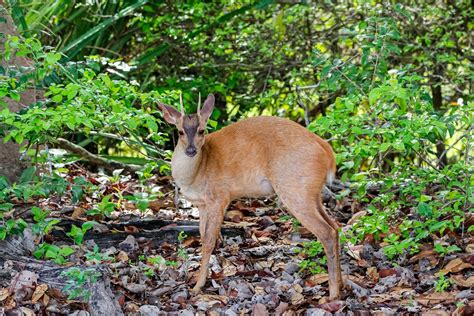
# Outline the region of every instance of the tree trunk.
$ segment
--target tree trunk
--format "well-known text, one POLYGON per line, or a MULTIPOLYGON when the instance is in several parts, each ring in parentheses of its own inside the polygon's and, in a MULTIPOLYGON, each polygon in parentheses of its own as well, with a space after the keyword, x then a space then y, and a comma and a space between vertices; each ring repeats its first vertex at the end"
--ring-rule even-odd
MULTIPOLYGON (((0 138, 0 176, 4 176, 11 182, 16 181, 23 170, 27 167, 27 163, 20 160, 20 145, 10 142, 4 144, 2 138, 0 138)), ((4 45, 8 34, 9 35, 19 35, 11 17, 3 4, 3 0, 0 0, 0 34, 0 48, 0 56, 4 55, 4 45)), ((3 97, 3 101, 5 101, 10 111, 14 111, 17 112, 28 105, 36 101, 39 94, 35 89, 28 89, 21 94, 20 102, 15 101, 7 97, 3 97)), ((32 62, 28 58, 14 56, 7 64, 4 60, 0 59, 0 66, 5 69, 12 68, 17 68, 23 66, 31 66, 32 62)), ((0 132, 2 132, 1 125, 0 126, 0 132)))

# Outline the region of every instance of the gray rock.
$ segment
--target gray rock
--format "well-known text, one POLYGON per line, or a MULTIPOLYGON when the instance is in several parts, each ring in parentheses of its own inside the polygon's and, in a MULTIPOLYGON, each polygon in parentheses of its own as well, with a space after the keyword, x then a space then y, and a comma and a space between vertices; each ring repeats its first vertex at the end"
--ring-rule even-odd
POLYGON ((137 242, 134 236, 132 235, 128 235, 125 240, 120 243, 119 244, 119 248, 124 251, 129 253, 133 253, 138 250, 139 247, 137 242))
POLYGON ((139 312, 140 316, 154 316, 159 315, 160 311, 159 307, 152 305, 144 305, 139 308, 139 312))
POLYGON ((295 273, 299 270, 299 265, 294 263, 290 263, 286 266, 285 271, 285 272, 291 275, 295 273))

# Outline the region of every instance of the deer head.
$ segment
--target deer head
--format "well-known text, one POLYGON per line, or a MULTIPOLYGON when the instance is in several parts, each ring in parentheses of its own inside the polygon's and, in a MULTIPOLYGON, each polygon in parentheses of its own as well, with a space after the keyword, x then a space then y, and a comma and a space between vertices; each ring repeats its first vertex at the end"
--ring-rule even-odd
POLYGON ((204 145, 206 125, 209 118, 213 111, 215 99, 211 93, 205 101, 201 110, 199 103, 197 113, 185 115, 181 95, 180 98, 180 112, 173 107, 160 103, 158 105, 164 117, 165 121, 176 126, 179 134, 179 139, 178 143, 181 143, 187 156, 192 157, 196 156, 200 151, 203 145, 204 145))

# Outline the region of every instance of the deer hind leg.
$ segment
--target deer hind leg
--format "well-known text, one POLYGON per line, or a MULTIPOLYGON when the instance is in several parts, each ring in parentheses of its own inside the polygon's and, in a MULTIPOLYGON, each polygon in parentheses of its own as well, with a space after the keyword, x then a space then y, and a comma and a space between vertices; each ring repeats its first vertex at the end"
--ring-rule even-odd
POLYGON ((214 201, 214 202, 206 205, 202 208, 200 208, 200 231, 202 247, 202 251, 201 266, 198 275, 197 283, 196 284, 192 291, 195 294, 199 293, 201 289, 205 284, 208 272, 210 257, 215 247, 218 238, 220 234, 220 231, 224 216, 225 210, 228 204, 228 201, 214 201))
POLYGON ((326 254, 328 263, 329 287, 329 293, 330 299, 336 299, 340 297, 343 284, 339 256, 339 241, 337 227, 336 223, 326 214, 321 202, 320 194, 315 200, 314 194, 306 193, 302 196, 298 194, 294 194, 290 193, 301 191, 301 187, 295 191, 291 190, 286 190, 283 192, 276 192, 288 209, 301 223, 304 226, 315 235, 322 244, 326 254))

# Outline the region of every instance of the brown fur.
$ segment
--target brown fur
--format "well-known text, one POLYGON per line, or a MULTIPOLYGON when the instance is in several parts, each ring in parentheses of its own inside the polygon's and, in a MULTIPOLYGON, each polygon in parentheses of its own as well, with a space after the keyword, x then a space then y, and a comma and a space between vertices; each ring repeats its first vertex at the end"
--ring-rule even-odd
MULTIPOLYGON (((203 246, 201 268, 194 291, 199 292, 207 278, 209 260, 219 234, 225 211, 229 203, 236 198, 268 196, 276 193, 291 213, 322 242, 328 261, 330 298, 339 298, 342 285, 342 279, 339 260, 338 226, 326 213, 322 204, 321 191, 329 175, 333 175, 335 171, 335 161, 333 151, 329 144, 316 135, 294 122, 282 118, 261 116, 246 119, 205 136, 196 133, 191 141, 185 135, 181 136, 174 153, 172 161, 172 174, 183 195, 200 209, 200 230, 203 246), (190 158, 185 151, 193 142, 197 148, 197 154, 190 158)), ((195 115, 200 124, 199 129, 205 127, 208 115, 201 112, 195 115)), ((183 120, 179 116, 177 125, 180 130, 187 127, 182 124, 183 120)), ((167 108, 161 105, 163 112, 167 108)))

